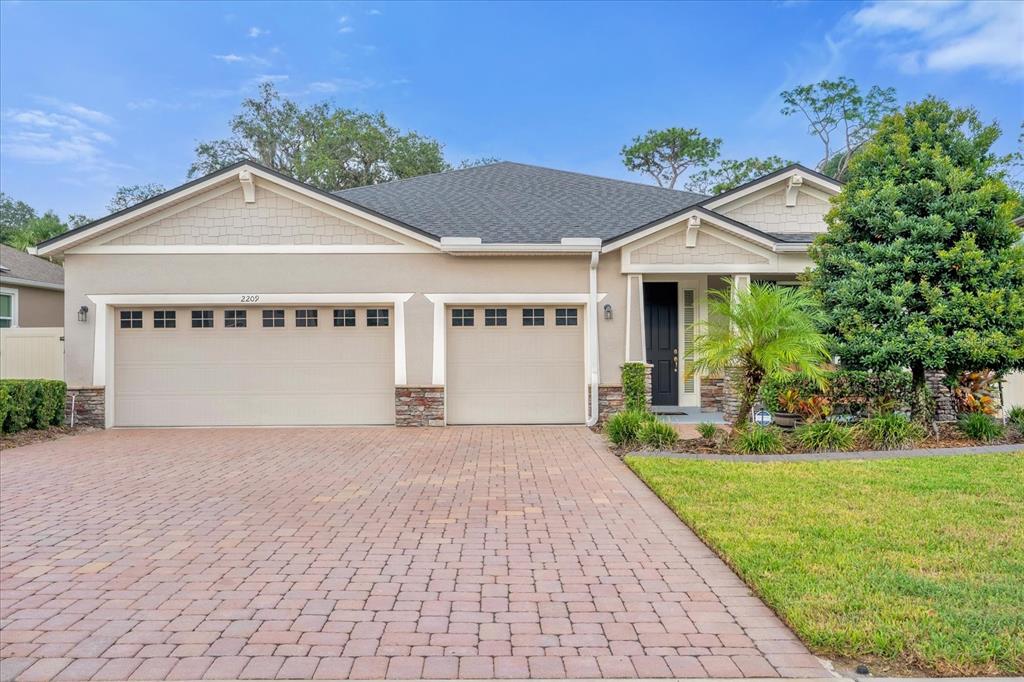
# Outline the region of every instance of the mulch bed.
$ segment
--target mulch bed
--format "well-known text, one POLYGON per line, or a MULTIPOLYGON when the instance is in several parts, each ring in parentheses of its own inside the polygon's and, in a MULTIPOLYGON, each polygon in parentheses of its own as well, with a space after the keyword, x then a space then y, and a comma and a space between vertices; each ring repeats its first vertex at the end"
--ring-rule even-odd
MULTIPOLYGON (((908 445, 907 448, 952 448, 988 445, 1021 444, 1024 450, 1024 433, 1012 425, 1007 425, 1004 436, 988 442, 983 442, 970 439, 963 435, 954 423, 937 425, 937 433, 934 431, 925 438, 908 445)), ((669 452, 692 454, 713 454, 738 455, 732 447, 728 439, 722 438, 711 441, 701 438, 679 439, 675 444, 663 449, 669 452)), ((803 454, 821 452, 805 448, 793 439, 787 439, 785 452, 768 454, 803 454)), ((636 446, 618 447, 609 444, 609 448, 621 458, 636 451, 636 446)), ((865 442, 857 442, 851 450, 873 450, 870 444, 865 442)), ((724 433, 728 427, 720 427, 719 434, 724 433)))
POLYGON ((72 427, 64 425, 62 426, 52 426, 45 429, 27 429, 11 434, 4 433, 0 438, 0 450, 6 451, 23 446, 41 442, 56 440, 96 430, 93 426, 78 426, 72 427))

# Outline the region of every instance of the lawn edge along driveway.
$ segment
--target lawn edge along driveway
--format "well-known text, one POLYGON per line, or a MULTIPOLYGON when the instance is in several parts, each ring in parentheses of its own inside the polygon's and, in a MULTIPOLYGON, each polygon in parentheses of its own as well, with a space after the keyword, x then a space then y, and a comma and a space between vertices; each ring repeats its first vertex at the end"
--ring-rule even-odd
POLYGON ((867 662, 880 672, 955 675, 1022 674, 1024 668, 1024 465, 1024 453, 860 461, 747 463, 628 456, 625 463, 780 615, 813 651, 826 656, 867 662))

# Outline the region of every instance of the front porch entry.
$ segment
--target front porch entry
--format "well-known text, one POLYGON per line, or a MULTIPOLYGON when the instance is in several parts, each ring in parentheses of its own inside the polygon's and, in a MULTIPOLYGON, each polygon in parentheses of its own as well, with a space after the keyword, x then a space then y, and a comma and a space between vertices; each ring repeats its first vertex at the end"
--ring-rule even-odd
POLYGON ((706 285, 698 279, 688 278, 645 276, 642 283, 645 361, 652 365, 652 406, 656 409, 693 407, 700 409, 700 378, 693 369, 693 344, 698 321, 704 318, 701 303, 704 299, 706 285))

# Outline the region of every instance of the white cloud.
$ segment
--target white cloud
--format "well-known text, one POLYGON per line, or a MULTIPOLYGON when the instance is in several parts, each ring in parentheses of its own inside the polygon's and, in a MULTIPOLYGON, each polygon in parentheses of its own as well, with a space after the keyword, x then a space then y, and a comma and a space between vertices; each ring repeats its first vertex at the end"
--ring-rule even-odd
POLYGON ((36 97, 36 101, 48 103, 48 108, 10 109, 3 113, 4 124, 0 147, 5 156, 35 163, 52 164, 61 163, 74 164, 79 168, 93 171, 110 169, 115 165, 105 157, 105 147, 114 143, 114 138, 107 132, 96 127, 110 125, 114 119, 107 114, 73 103, 46 97, 36 97))
POLYGON ((313 82, 308 85, 306 92, 323 94, 359 92, 374 88, 379 84, 371 78, 354 79, 350 78, 336 78, 331 80, 313 82))
POLYGON ((338 27, 338 32, 344 34, 353 32, 354 28, 350 24, 350 17, 346 16, 340 16, 338 19, 339 29, 338 27))
POLYGON ((218 55, 212 55, 216 59, 222 61, 226 63, 234 63, 246 61, 244 57, 231 53, 232 54, 218 55))
POLYGON ((270 65, 270 60, 259 56, 250 54, 246 55, 240 55, 233 53, 220 55, 214 54, 213 58, 230 64, 239 63, 249 63, 262 66, 266 66, 270 65))
POLYGON ((366 13, 369 15, 374 16, 378 16, 383 14, 381 10, 377 9, 371 9, 366 13))
POLYGON ((255 26, 249 28, 247 34, 249 38, 258 38, 265 35, 268 35, 271 31, 255 26))
POLYGON ((1018 79, 1024 75, 1024 4, 1018 2, 962 1, 931 2, 900 1, 896 2, 874 2, 853 14, 852 19, 862 34, 878 38, 878 46, 885 59, 907 73, 926 71, 953 72, 977 68, 986 70, 1001 77, 1018 79))

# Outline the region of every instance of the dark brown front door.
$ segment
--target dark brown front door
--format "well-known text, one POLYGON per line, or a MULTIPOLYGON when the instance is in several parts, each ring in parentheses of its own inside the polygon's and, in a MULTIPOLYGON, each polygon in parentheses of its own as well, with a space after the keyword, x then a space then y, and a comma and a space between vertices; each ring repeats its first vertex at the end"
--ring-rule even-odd
POLYGON ((652 366, 652 404, 657 405, 679 405, 678 364, 678 295, 676 283, 644 283, 644 303, 646 346, 646 359, 652 366))

